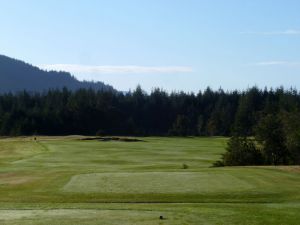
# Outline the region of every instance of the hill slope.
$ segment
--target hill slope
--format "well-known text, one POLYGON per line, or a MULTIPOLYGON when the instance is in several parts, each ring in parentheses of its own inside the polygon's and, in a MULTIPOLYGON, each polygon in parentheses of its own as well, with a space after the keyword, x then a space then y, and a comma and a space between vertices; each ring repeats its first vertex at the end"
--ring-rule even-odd
POLYGON ((69 73, 65 72, 47 71, 42 70, 37 67, 33 66, 22 61, 10 58, 6 56, 0 55, 0 93, 9 92, 16 92, 25 90, 30 91, 36 92, 43 91, 50 89, 60 89, 66 87, 70 90, 74 90, 82 88, 91 88, 97 90, 113 90, 112 86, 106 85, 102 82, 93 82, 79 81, 75 78, 69 73))

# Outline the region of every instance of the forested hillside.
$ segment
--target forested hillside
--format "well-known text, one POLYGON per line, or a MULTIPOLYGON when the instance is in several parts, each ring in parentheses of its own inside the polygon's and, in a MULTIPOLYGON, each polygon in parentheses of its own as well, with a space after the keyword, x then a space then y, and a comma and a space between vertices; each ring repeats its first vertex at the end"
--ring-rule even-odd
POLYGON ((61 89, 66 86, 69 90, 76 90, 82 88, 91 88, 97 90, 112 90, 112 87, 101 82, 80 82, 69 73, 65 72, 45 71, 24 62, 0 55, 0 93, 12 92, 16 92, 25 90, 31 92, 35 92, 46 91, 50 89, 61 89))

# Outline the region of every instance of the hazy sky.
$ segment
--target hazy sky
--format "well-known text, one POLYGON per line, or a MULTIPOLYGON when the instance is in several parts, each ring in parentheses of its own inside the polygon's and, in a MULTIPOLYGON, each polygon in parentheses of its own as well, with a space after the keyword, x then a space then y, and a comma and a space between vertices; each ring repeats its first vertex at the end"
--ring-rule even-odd
POLYGON ((253 85, 275 87, 280 85, 300 88, 300 0, 130 0, 0 0, 0 54, 20 59, 43 68, 66 70, 71 72, 80 79, 105 81, 120 90, 127 90, 141 84, 144 89, 149 90, 153 87, 161 87, 167 90, 197 91, 206 87, 232 89, 243 89, 253 85))

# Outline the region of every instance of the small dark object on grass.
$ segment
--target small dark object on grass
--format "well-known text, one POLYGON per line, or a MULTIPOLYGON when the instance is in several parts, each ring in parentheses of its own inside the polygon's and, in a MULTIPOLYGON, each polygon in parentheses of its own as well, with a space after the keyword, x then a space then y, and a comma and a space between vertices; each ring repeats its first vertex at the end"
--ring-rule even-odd
POLYGON ((217 160, 219 161, 214 162, 212 167, 224 167, 224 162, 220 161, 222 160, 217 160))
POLYGON ((164 220, 165 218, 161 215, 159 218, 160 220, 164 220))
POLYGON ((188 169, 190 167, 186 164, 183 164, 182 167, 182 169, 188 169))

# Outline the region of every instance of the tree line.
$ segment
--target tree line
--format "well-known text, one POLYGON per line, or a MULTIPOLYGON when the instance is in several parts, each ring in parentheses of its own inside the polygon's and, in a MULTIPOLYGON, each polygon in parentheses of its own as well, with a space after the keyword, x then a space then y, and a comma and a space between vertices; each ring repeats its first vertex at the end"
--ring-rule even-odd
POLYGON ((300 108, 300 94, 294 89, 286 90, 282 88, 261 90, 256 87, 241 92, 237 91, 225 91, 221 89, 214 91, 209 88, 196 94, 192 93, 177 92, 169 93, 160 89, 154 89, 149 95, 138 86, 134 91, 124 93, 112 91, 100 91, 89 89, 82 89, 75 91, 71 91, 65 88, 61 90, 52 90, 42 93, 30 93, 25 91, 14 94, 10 93, 0 95, 0 135, 63 135, 74 134, 93 135, 97 134, 110 135, 132 135, 145 136, 149 135, 196 136, 228 136, 236 134, 243 136, 253 136, 260 120, 267 115, 278 117, 284 117, 285 113, 297 112, 300 108))

